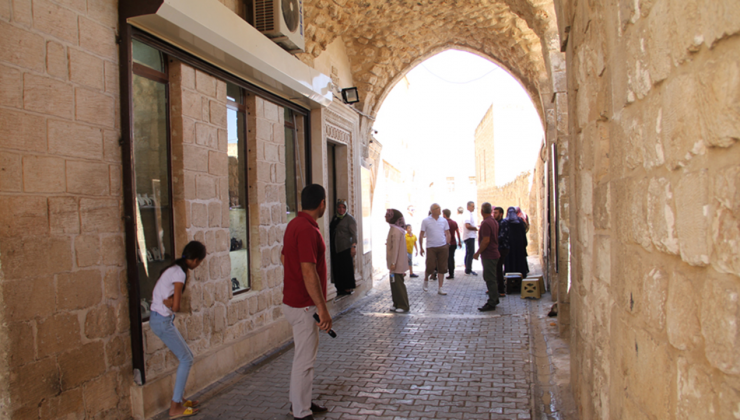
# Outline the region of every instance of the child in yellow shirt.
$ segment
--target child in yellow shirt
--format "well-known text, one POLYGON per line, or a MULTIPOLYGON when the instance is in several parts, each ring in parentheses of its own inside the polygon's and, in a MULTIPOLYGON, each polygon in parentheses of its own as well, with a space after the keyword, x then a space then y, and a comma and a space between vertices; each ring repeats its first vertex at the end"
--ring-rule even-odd
POLYGON ((419 277, 418 275, 413 273, 412 256, 415 248, 416 250, 415 252, 418 256, 418 251, 417 238, 412 232, 412 228, 411 224, 406 224, 406 233, 405 237, 408 256, 408 263, 409 267, 410 277, 416 278, 419 277))

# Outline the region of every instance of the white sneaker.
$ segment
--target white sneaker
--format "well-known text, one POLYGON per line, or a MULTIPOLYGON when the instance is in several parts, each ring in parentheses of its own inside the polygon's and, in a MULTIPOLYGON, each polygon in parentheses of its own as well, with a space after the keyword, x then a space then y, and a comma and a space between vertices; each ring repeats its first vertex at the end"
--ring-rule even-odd
POLYGON ((397 308, 393 310, 395 311, 394 312, 398 313, 402 313, 407 312, 402 309, 398 308, 397 308))
POLYGON ((441 288, 438 289, 438 294, 441 295, 447 295, 447 292, 446 292, 441 288))
POLYGON ((424 291, 428 291, 428 281, 424 281, 423 284, 423 289, 424 291))
POLYGON ((397 308, 394 306, 393 305, 390 309, 391 312, 395 312, 397 308))

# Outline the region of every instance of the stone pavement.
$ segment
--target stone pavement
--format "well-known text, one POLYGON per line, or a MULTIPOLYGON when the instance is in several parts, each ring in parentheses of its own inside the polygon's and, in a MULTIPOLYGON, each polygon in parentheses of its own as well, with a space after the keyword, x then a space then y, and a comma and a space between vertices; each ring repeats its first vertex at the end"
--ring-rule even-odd
MULTIPOLYGON (((495 312, 481 313, 476 310, 486 301, 485 287, 481 276, 465 275, 458 269, 455 280, 446 281, 447 296, 437 295, 435 287, 424 293, 419 279, 406 279, 412 312, 405 314, 388 313, 391 301, 387 278, 334 322, 337 339, 321 334, 314 386, 314 399, 328 406, 330 411, 316 418, 323 419, 530 419, 533 406, 533 370, 530 351, 529 302, 516 295, 504 298, 495 312)), ((292 347, 271 360, 243 373, 235 373, 216 390, 212 389, 197 397, 204 403, 198 419, 290 419, 288 395, 289 377, 293 353, 292 347)))

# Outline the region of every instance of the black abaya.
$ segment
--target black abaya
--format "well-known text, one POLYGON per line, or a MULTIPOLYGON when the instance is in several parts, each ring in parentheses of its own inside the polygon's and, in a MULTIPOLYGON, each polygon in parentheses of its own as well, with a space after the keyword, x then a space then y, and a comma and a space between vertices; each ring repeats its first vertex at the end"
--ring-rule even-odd
POLYGON ((526 237, 525 224, 520 221, 520 223, 508 223, 509 229, 509 252, 506 258, 505 267, 505 273, 521 273, 523 278, 525 278, 529 272, 526 249, 528 242, 526 237))
MULTIPOLYGON (((340 252, 336 252, 334 240, 330 242, 332 277, 332 278, 338 293, 349 292, 356 287, 354 272, 354 260, 351 254, 352 247, 340 252)), ((330 237, 334 239, 335 232, 335 228, 341 220, 335 216, 330 225, 330 237)))

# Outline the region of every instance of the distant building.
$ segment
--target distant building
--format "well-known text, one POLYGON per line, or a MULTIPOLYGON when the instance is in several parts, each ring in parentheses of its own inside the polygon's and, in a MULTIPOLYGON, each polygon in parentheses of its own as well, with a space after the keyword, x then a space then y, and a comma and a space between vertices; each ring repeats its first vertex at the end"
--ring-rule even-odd
POLYGON ((477 202, 481 203, 487 200, 487 197, 491 197, 496 186, 495 180, 494 153, 494 134, 493 105, 491 105, 475 130, 475 136, 474 140, 475 148, 475 168, 477 192, 477 202))

